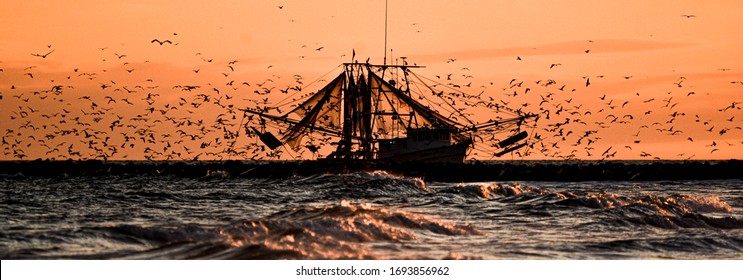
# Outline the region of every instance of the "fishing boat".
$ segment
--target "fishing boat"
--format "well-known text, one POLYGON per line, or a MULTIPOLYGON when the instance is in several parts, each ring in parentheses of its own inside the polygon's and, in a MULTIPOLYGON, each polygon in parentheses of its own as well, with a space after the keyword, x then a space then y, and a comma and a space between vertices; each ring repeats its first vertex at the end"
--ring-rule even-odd
POLYGON ((403 58, 401 63, 386 64, 381 64, 354 61, 340 65, 342 72, 316 92, 309 95, 290 108, 243 108, 244 113, 258 116, 261 126, 252 128, 252 134, 272 150, 287 146, 294 150, 307 149, 313 152, 322 151, 321 147, 329 145, 325 159, 334 160, 373 160, 407 162, 463 162, 476 144, 488 142, 489 148, 496 149, 491 156, 498 157, 528 146, 528 133, 521 130, 526 122, 535 119, 536 115, 508 108, 499 102, 485 102, 477 96, 468 94, 416 74, 413 70, 424 66, 410 65, 403 58), (477 100, 484 108, 479 114, 493 114, 487 121, 475 122, 454 105, 450 95, 477 100), (278 137, 266 128, 268 123, 280 124, 283 128, 274 130, 278 137), (273 110, 286 113, 274 115, 273 110), (321 137, 305 137, 309 135, 318 135, 321 137))

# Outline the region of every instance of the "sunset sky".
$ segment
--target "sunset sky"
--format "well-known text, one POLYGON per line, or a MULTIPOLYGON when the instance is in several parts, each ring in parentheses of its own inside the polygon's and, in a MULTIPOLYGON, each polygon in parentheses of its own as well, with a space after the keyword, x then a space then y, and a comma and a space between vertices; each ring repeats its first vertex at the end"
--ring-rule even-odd
MULTIPOLYGON (((0 159, 73 158, 143 159, 248 158, 263 151, 245 147, 256 139, 230 138, 245 120, 235 109, 283 99, 278 90, 297 85, 300 78, 308 93, 321 77, 331 79, 355 51, 356 60, 383 63, 385 1, 80 1, 4 1, 0 9, 0 130, 3 139, 0 159), (255 93, 274 86, 274 92, 265 96, 255 93), (238 154, 224 155, 231 142, 238 154), (158 44, 153 39, 171 43, 158 44)), ((743 1, 413 1, 389 0, 388 27, 388 60, 406 56, 408 62, 427 66, 416 72, 433 79, 453 73, 451 82, 472 85, 461 90, 505 101, 542 116, 533 132, 540 136, 526 159, 656 159, 743 159, 743 39, 743 1)), ((487 148, 468 158, 495 159, 487 148)), ((311 158, 309 151, 296 157, 311 158)))

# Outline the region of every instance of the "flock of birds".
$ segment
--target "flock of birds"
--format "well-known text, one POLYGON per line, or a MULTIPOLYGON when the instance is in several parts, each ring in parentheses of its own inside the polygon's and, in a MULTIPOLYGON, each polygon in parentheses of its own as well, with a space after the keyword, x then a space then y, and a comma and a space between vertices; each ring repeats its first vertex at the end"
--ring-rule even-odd
MULTIPOLYGON (((9 68, 0 63, 0 77, 4 82, 0 87, 2 157, 8 159, 102 159, 192 160, 211 159, 272 159, 307 158, 303 151, 268 150, 258 139, 255 128, 263 130, 271 126, 268 121, 240 110, 246 108, 266 112, 283 113, 276 105, 290 99, 295 102, 308 96, 302 75, 286 77, 274 74, 261 79, 248 80, 240 74, 240 62, 236 60, 222 61, 208 58, 198 51, 194 56, 201 67, 179 75, 188 82, 177 84, 160 83, 147 68, 148 61, 130 61, 124 51, 101 47, 98 54, 107 67, 91 71, 75 68, 60 77, 40 70, 38 65, 9 68)), ((691 86, 693 82, 681 75, 668 85, 670 90, 661 94, 637 92, 631 96, 593 91, 592 87, 609 77, 593 75, 565 82, 549 79, 531 81, 514 78, 507 81, 479 84, 466 66, 457 72, 440 74, 431 79, 435 84, 425 101, 441 108, 458 108, 447 113, 449 118, 483 116, 483 110, 500 111, 507 109, 539 114, 538 120, 530 126, 531 146, 513 153, 516 157, 557 159, 661 158, 645 143, 660 138, 684 141, 690 145, 702 145, 710 155, 726 149, 740 149, 741 124, 743 101, 722 100, 714 115, 682 111, 681 107, 706 99, 691 86), (441 99, 437 104, 432 104, 433 96, 441 99), (699 137, 701 130, 710 137, 699 137)), ((477 137, 478 146, 470 158, 493 159, 499 138, 477 137)), ((308 138, 305 146, 313 154, 333 141, 332 137, 308 138)), ((172 38, 150 40, 151 46, 158 48, 179 46, 176 32, 172 38)), ((29 53, 34 59, 43 60, 59 55, 51 44, 46 49, 29 53)), ((705 156, 679 150, 675 158, 688 159, 705 156)), ((557 70, 563 63, 545 64, 545 72, 557 70)), ((449 58, 444 63, 462 63, 456 58, 449 58)), ((730 81, 733 86, 743 86, 743 81, 730 81)), ((634 76, 622 76, 619 80, 632 80, 634 76)), ((515 58, 520 62, 527 57, 522 55, 515 58)), ((324 48, 320 46, 313 49, 319 53, 324 48)))
MULTIPOLYGON (((441 107, 450 104, 462 109, 449 113, 448 117, 458 121, 457 116, 474 116, 482 113, 480 108, 490 108, 494 113, 509 108, 520 114, 535 113, 539 115, 535 124, 525 124, 517 129, 529 132, 532 136, 530 148, 512 153, 520 158, 536 154, 538 158, 559 159, 602 159, 625 158, 658 159, 682 159, 707 158, 706 154, 713 155, 723 149, 736 151, 743 144, 741 124, 743 101, 721 100, 714 112, 694 108, 694 103, 709 101, 708 93, 698 94, 683 75, 668 83, 669 90, 662 93, 598 93, 591 88, 609 78, 603 75, 583 76, 581 82, 569 81, 564 83, 551 79, 528 81, 514 78, 507 82, 480 85, 478 94, 469 94, 465 91, 478 91, 471 81, 472 75, 461 73, 459 82, 449 74, 435 76, 444 90, 432 93, 443 98, 447 104, 438 103, 430 104, 441 107), (690 153, 690 149, 685 148, 670 156, 654 152, 652 145, 655 141, 681 143, 688 148, 695 145, 705 154, 690 153), (491 88, 496 87, 494 95, 491 88)), ((497 152, 497 142, 504 139, 491 137, 475 137, 475 141, 486 145, 476 146, 473 157, 491 159, 497 152)), ((621 76, 614 80, 632 80, 634 76, 621 76)), ((743 85, 742 81, 731 81, 732 86, 743 85)), ((561 65, 557 63, 545 66, 549 69, 561 65)), ((470 71, 465 67, 461 71, 470 71)))
MULTIPOLYGON (((156 78, 143 78, 140 68, 150 61, 138 62, 127 61, 127 54, 110 51, 108 47, 99 48, 102 61, 113 61, 112 67, 96 71, 86 71, 76 68, 62 77, 50 77, 46 74, 36 74, 37 65, 0 72, 18 80, 0 92, 4 115, 2 141, 3 157, 23 160, 36 158, 47 159, 136 159, 159 160, 240 159, 261 157, 276 158, 281 152, 269 151, 249 138, 254 135, 248 128, 255 125, 258 120, 246 115, 238 109, 251 103, 268 107, 268 97, 257 100, 245 97, 271 95, 275 88, 274 81, 281 78, 275 75, 260 82, 236 81, 230 77, 240 63, 236 60, 226 62, 220 73, 222 84, 181 84, 165 86, 156 82, 156 78), (123 81, 117 81, 116 77, 124 77, 123 81), (240 137, 242 133, 247 133, 249 137, 240 137)), ((274 91, 284 93, 301 89, 302 77, 296 74, 292 79, 297 85, 274 91)), ((168 40, 152 39, 152 45, 178 44, 168 40)), ((216 64, 213 59, 204 58, 201 53, 195 54, 205 64, 216 64)), ((35 57, 47 59, 53 50, 43 54, 31 53, 35 57)), ((192 75, 208 75, 195 68, 192 75)))

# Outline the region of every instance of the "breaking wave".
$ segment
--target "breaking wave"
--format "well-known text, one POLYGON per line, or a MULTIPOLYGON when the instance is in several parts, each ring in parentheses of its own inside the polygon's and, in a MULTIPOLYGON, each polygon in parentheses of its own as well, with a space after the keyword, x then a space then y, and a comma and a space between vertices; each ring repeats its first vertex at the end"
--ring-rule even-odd
POLYGON ((433 234, 449 236, 456 235, 478 235, 483 234, 470 225, 461 225, 436 219, 423 215, 397 210, 391 210, 363 203, 354 203, 342 201, 338 204, 296 208, 279 212, 263 220, 246 222, 222 229, 219 233, 234 247, 259 246, 264 250, 284 252, 287 258, 334 259, 374 259, 378 257, 367 249, 364 244, 365 242, 417 240, 421 234, 433 234))
POLYGON ((579 194, 568 192, 558 192, 536 187, 530 187, 515 183, 510 185, 493 183, 494 184, 461 184, 445 191, 462 195, 508 203, 529 204, 533 206, 552 206, 553 211, 559 207, 584 207, 603 210, 615 222, 647 225, 666 229, 693 228, 743 229, 743 219, 723 215, 733 213, 733 208, 727 203, 716 196, 679 194, 665 195, 650 193, 623 195, 607 192, 590 192, 579 194))
MULTIPOLYGON (((376 259, 383 258, 368 248, 369 244, 377 242, 393 242, 417 241, 433 237, 484 235, 469 223, 463 225, 433 218, 425 215, 390 209, 363 203, 354 203, 344 200, 337 204, 301 207, 280 211, 263 219, 251 220, 216 228, 191 225, 172 228, 148 227, 133 225, 120 225, 86 229, 76 233, 85 235, 86 242, 95 241, 100 246, 116 248, 116 254, 86 254, 57 256, 51 251, 32 253, 15 252, 16 257, 87 258, 164 259, 376 259)), ((463 259, 468 257, 452 252, 439 258, 450 258, 463 259)), ((72 233, 57 233, 65 236, 72 233)))
POLYGON ((407 195, 416 196, 420 194, 430 192, 423 180, 419 178, 413 178, 393 175, 383 171, 373 171, 369 172, 359 172, 347 174, 328 174, 299 178, 290 182, 299 189, 312 189, 321 199, 332 201, 340 199, 349 199, 354 200, 359 199, 363 200, 407 195))

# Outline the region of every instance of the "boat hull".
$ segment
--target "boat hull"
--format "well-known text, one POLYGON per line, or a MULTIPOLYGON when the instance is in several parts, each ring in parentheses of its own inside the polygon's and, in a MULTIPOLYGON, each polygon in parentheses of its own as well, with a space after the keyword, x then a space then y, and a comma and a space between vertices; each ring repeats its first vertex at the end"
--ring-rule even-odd
POLYGON ((467 141, 451 145, 407 152, 399 152, 391 155, 381 156, 378 159, 388 161, 411 162, 413 161, 418 162, 439 162, 458 163, 462 163, 466 157, 467 151, 471 143, 467 141))

